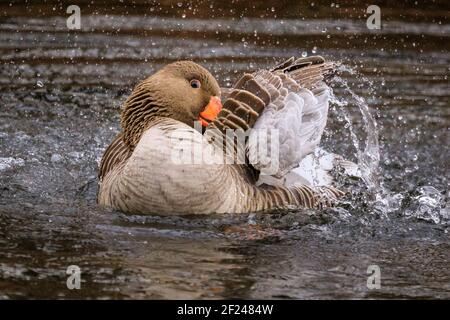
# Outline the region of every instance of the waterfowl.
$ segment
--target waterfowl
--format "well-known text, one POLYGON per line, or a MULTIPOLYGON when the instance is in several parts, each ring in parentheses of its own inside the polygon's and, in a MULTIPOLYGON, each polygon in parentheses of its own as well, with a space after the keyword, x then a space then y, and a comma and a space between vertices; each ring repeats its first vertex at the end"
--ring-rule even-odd
POLYGON ((216 80, 206 69, 191 61, 182 61, 171 63, 138 84, 124 104, 121 113, 121 131, 105 151, 100 166, 98 204, 129 213, 168 215, 226 213, 271 212, 276 209, 311 208, 331 205, 344 193, 330 186, 311 186, 292 178, 292 170, 299 166, 300 161, 317 148, 326 121, 328 106, 328 88, 323 81, 334 65, 320 57, 297 58, 292 58, 270 70, 262 70, 242 76, 231 89, 221 89, 216 80), (184 150, 184 146, 220 148, 215 143, 230 129, 243 131, 250 129, 244 163, 223 163, 223 154, 213 152, 202 155, 202 163, 177 162, 174 158, 174 149, 184 150), (257 152, 254 129, 268 129, 273 126, 280 130, 279 163, 275 172, 267 172, 267 162, 261 161, 252 163, 248 160, 257 152), (202 130, 195 130, 195 123, 201 123, 202 130), (291 179, 284 178, 291 173, 291 179))

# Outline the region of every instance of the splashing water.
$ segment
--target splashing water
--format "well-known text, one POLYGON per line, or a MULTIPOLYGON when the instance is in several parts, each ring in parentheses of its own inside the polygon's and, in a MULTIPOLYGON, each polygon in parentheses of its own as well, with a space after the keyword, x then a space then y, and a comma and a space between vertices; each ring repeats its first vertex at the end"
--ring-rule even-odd
POLYGON ((392 192, 385 188, 381 179, 379 166, 380 158, 379 133, 376 121, 372 115, 368 104, 366 100, 351 89, 347 80, 340 76, 345 74, 347 78, 356 78, 363 84, 367 85, 366 92, 370 95, 374 95, 374 87, 373 82, 360 74, 354 69, 341 63, 337 68, 338 75, 332 78, 331 85, 334 87, 339 87, 345 93, 345 97, 339 98, 332 94, 331 99, 331 103, 337 106, 337 110, 346 123, 344 127, 348 129, 355 151, 355 155, 357 159, 357 163, 361 177, 368 189, 370 198, 364 200, 373 207, 373 211, 377 213, 383 218, 388 218, 388 213, 395 211, 400 207, 403 200, 403 196, 392 192), (361 114, 365 136, 365 140, 362 148, 360 139, 357 134, 355 129, 355 125, 347 109, 347 107, 356 106, 361 114))
POLYGON ((399 210, 403 205, 406 200, 410 200, 410 204, 404 214, 407 218, 415 218, 439 224, 446 224, 450 219, 448 210, 444 205, 445 199, 437 189, 431 186, 426 186, 418 187, 413 195, 406 196, 401 193, 397 193, 393 192, 384 186, 383 181, 380 177, 380 171, 379 167, 380 159, 379 133, 376 120, 372 116, 369 106, 365 99, 354 92, 351 88, 347 80, 340 76, 345 73, 347 78, 356 78, 364 84, 368 85, 367 93, 372 96, 374 93, 374 87, 373 82, 361 75, 354 69, 341 63, 337 68, 338 74, 331 79, 331 85, 335 88, 339 88, 343 90, 345 97, 340 98, 332 93, 330 101, 337 107, 338 114, 342 117, 345 122, 344 128, 348 129, 355 152, 357 163, 362 179, 374 199, 370 202, 375 212, 379 213, 381 217, 388 218, 387 214, 399 210), (365 136, 364 147, 361 147, 361 140, 355 129, 355 124, 347 108, 352 106, 357 106, 361 115, 365 136))
MULTIPOLYGON (((335 76, 332 80, 332 85, 341 87, 350 97, 351 99, 339 98, 332 94, 331 99, 331 103, 336 105, 346 123, 345 128, 349 128, 352 143, 356 151, 357 162, 363 180, 371 192, 376 195, 381 191, 381 187, 378 172, 380 157, 377 124, 370 112, 369 107, 365 99, 355 93, 349 86, 348 82, 339 76, 335 76), (363 120, 366 137, 364 145, 364 149, 361 148, 359 139, 354 129, 354 125, 349 114, 345 108, 353 104, 357 106, 361 114, 363 120)), ((341 64, 337 69, 338 72, 346 72, 353 76, 359 76, 356 71, 349 67, 341 64)), ((371 85, 370 81, 366 79, 361 80, 366 81, 371 85)))
POLYGON ((423 220, 432 222, 436 224, 445 224, 449 222, 450 218, 448 208, 442 208, 443 201, 443 197, 439 191, 435 188, 431 186, 422 186, 417 189, 418 195, 413 197, 412 200, 413 200, 410 206, 405 212, 405 216, 409 218, 414 217, 423 220))

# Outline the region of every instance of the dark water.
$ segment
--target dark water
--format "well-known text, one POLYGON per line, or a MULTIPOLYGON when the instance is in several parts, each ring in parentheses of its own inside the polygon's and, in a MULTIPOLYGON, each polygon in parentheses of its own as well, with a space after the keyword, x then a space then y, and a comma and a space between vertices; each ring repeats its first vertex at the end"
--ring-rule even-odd
MULTIPOLYGON (((267 2, 248 5, 244 2, 189 5, 165 0, 162 5, 116 6, 104 1, 95 6, 86 1, 78 1, 82 11, 81 31, 67 31, 65 7, 32 0, 28 5, 1 3, 0 27, 0 298, 428 298, 450 298, 449 175, 450 80, 450 6, 444 1, 420 7, 412 3, 381 7, 383 30, 368 30, 365 23, 364 6, 348 2, 322 5, 301 1, 267 2), (356 70, 341 75, 354 92, 365 99, 378 123, 381 158, 379 172, 382 186, 376 195, 359 182, 347 183, 353 195, 335 208, 322 211, 286 212, 274 215, 208 216, 177 218, 129 216, 96 207, 97 167, 103 151, 118 131, 119 109, 135 84, 166 63, 180 59, 193 59, 210 69, 222 85, 231 84, 239 75, 304 52, 340 61, 356 70), (66 286, 66 267, 77 264, 82 270, 82 289, 70 291, 66 286), (368 265, 378 265, 381 270, 381 289, 367 289, 368 265)), ((352 159, 356 159, 349 129, 339 108, 333 106, 323 146, 352 159)), ((336 86, 335 95, 350 102, 346 109, 362 145, 366 135, 363 118, 347 92, 336 86)))

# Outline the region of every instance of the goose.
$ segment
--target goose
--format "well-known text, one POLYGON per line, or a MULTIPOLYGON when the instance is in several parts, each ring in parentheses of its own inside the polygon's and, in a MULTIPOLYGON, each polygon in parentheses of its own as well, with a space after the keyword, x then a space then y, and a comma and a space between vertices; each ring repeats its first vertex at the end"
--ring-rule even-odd
POLYGON ((178 61, 167 65, 138 84, 125 102, 121 110, 121 130, 106 150, 100 163, 98 205, 133 214, 181 215, 272 212, 284 209, 320 208, 332 205, 345 193, 329 185, 313 186, 304 175, 299 164, 316 150, 326 123, 330 89, 323 80, 333 71, 334 63, 325 61, 320 55, 298 59, 291 58, 269 70, 261 70, 243 75, 232 88, 222 89, 208 70, 192 61, 178 61), (258 137, 256 132, 278 129, 278 144, 274 154, 279 155, 276 168, 269 168, 267 155, 258 156, 258 137), (227 135, 230 130, 248 133, 244 149, 245 161, 225 161, 231 159, 236 160, 237 149, 227 135), (210 151, 202 153, 203 162, 181 161, 177 154, 197 147, 210 151), (221 152, 231 149, 236 152, 221 152))

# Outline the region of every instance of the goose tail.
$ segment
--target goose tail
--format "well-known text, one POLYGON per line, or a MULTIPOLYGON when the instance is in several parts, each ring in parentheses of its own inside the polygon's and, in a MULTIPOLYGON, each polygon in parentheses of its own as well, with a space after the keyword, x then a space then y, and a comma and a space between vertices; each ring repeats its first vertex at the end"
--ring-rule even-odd
POLYGON ((265 184, 275 186, 285 186, 287 187, 299 185, 304 185, 314 187, 331 186, 336 184, 334 173, 340 172, 339 173, 347 177, 360 179, 362 176, 359 168, 357 164, 351 161, 345 159, 341 156, 327 151, 321 148, 317 148, 314 153, 312 153, 304 157, 297 167, 288 172, 285 176, 279 178, 269 175, 260 175, 257 184, 260 185, 265 184))

